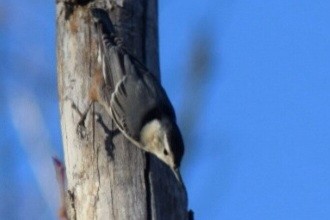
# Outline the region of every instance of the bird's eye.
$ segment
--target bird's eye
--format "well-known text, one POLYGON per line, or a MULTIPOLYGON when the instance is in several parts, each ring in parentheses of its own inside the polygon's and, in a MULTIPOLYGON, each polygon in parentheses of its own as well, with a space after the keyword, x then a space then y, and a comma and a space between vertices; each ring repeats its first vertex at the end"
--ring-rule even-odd
POLYGON ((168 155, 168 152, 165 148, 163 153, 165 154, 163 155, 168 155))

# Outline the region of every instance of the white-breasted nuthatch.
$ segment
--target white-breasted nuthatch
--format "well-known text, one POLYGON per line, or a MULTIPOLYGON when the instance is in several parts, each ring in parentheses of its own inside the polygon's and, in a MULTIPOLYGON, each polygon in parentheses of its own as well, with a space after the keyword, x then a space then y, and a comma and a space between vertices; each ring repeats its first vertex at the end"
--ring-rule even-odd
POLYGON ((91 11, 97 30, 101 47, 101 52, 103 64, 103 76, 105 85, 110 86, 112 90, 111 98, 102 98, 98 100, 106 109, 110 114, 116 125, 126 138, 130 140, 136 146, 148 152, 153 154, 170 167, 174 172, 177 179, 181 182, 181 178, 179 170, 180 163, 184 152, 184 143, 179 129, 177 125, 175 113, 172 105, 165 91, 156 77, 148 71, 146 67, 130 54, 118 43, 112 23, 107 13, 101 9, 92 9, 91 11))

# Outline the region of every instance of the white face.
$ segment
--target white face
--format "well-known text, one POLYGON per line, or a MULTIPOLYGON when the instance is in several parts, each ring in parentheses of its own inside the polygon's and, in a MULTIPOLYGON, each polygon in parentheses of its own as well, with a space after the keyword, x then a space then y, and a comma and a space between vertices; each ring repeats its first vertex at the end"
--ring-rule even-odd
POLYGON ((161 151, 163 152, 159 151, 157 157, 166 163, 172 170, 177 180, 182 184, 182 180, 181 175, 178 168, 174 168, 174 162, 173 158, 174 158, 171 150, 170 149, 170 148, 166 134, 164 134, 163 138, 164 138, 162 143, 164 143, 164 144, 163 148, 159 148, 164 150, 161 151))
POLYGON ((141 144, 143 145, 143 149, 155 155, 156 156, 171 168, 174 173, 175 176, 180 183, 182 183, 182 181, 180 173, 178 169, 174 167, 174 159, 166 133, 164 129, 162 129, 160 122, 157 120, 153 120, 144 126, 141 132, 141 144))
POLYGON ((158 147, 157 157, 159 158, 172 168, 174 167, 173 154, 170 148, 170 146, 168 142, 168 139, 165 132, 162 134, 162 138, 163 137, 161 142, 161 146, 158 147))
POLYGON ((162 128, 160 122, 157 120, 153 120, 144 126, 141 132, 141 142, 145 149, 147 151, 155 155, 156 156, 172 168, 173 167, 174 167, 173 155, 170 148, 166 134, 165 130, 163 129, 162 128))

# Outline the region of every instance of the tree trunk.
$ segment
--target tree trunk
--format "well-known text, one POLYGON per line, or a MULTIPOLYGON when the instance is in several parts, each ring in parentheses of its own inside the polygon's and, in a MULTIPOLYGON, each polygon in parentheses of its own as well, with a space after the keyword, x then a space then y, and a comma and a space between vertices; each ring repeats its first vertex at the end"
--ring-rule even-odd
POLYGON ((57 0, 57 65, 61 123, 67 182, 67 203, 66 207, 69 219, 119 219, 188 219, 187 200, 186 190, 178 183, 170 169, 156 158, 142 151, 133 145, 120 134, 115 136, 113 134, 115 127, 106 111, 97 103, 93 104, 92 109, 87 115, 85 122, 81 129, 76 130, 81 117, 81 113, 88 107, 90 90, 94 75, 102 71, 101 61, 99 60, 98 39, 91 17, 90 10, 91 6, 102 8, 109 12, 110 18, 114 23, 119 36, 123 41, 127 49, 159 77, 158 45, 157 0, 100 0, 96 1, 80 0, 57 0))

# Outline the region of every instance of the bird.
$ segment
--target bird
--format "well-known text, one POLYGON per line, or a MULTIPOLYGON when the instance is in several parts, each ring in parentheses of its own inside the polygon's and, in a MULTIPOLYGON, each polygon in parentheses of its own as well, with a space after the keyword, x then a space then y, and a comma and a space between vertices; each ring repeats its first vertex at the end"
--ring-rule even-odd
POLYGON ((101 51, 103 67, 102 73, 104 85, 96 85, 103 94, 98 95, 98 101, 108 111, 116 126, 125 137, 136 146, 145 151, 154 155, 171 168, 177 180, 182 184, 182 180, 179 169, 184 152, 184 142, 179 128, 176 121, 176 117, 174 109, 166 93, 159 80, 149 71, 145 65, 127 51, 122 41, 118 38, 113 24, 105 10, 97 8, 92 8, 91 13, 96 28, 101 51), (100 89, 105 87, 111 90, 100 89))

